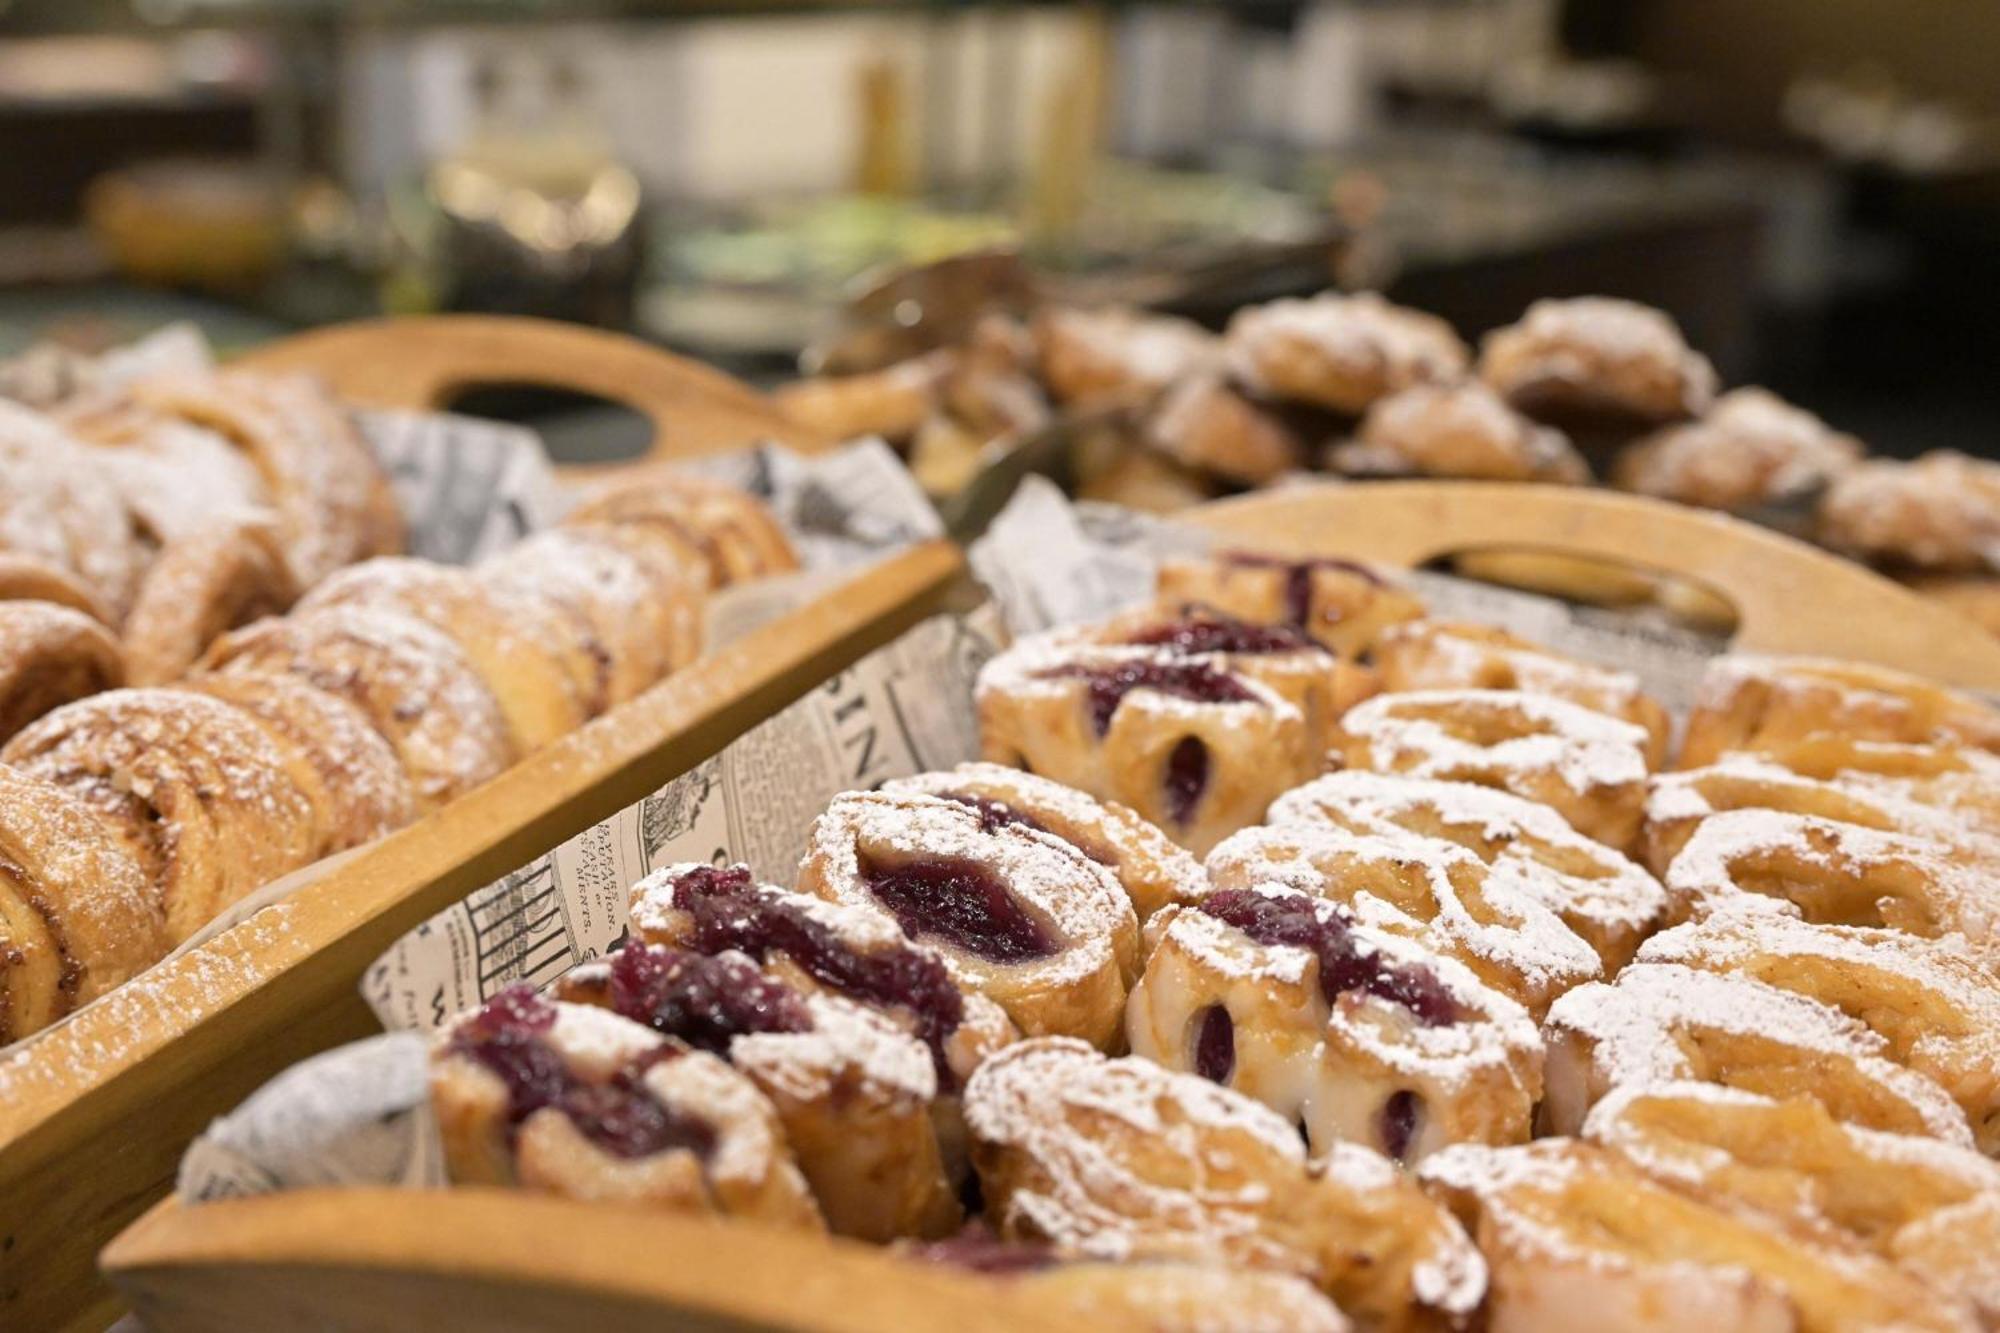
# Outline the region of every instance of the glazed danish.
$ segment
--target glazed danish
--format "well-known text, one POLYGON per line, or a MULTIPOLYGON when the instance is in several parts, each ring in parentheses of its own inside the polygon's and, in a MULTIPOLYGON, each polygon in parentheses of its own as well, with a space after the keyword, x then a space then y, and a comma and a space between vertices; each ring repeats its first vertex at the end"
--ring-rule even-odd
POLYGON ((117 643, 99 622, 82 612, 45 601, 0 601, 0 743, 54 708, 123 684, 126 663, 117 643))
POLYGON ((1377 837, 1439 839, 1462 847, 1506 876, 1515 887, 1542 903, 1596 952, 1607 975, 1619 970, 1664 916, 1668 900, 1659 882, 1622 854, 1581 835, 1549 807, 1505 792, 1469 784, 1350 771, 1327 775, 1285 794, 1272 804, 1266 819, 1276 827, 1327 825, 1377 837))
POLYGON ((159 685, 182 679, 214 640, 231 630, 288 610, 300 592, 273 526, 254 520, 221 524, 173 539, 163 546, 147 570, 122 633, 135 685, 159 685))
POLYGON ((526 987, 513 987, 440 1032, 431 1052, 431 1092, 450 1176, 456 1183, 518 1186, 581 1199, 626 1201, 678 1212, 729 1216, 818 1231, 825 1226, 791 1154, 774 1110, 749 1080, 713 1055, 691 1049, 603 1009, 546 1000, 526 987))
POLYGON ((29 1035, 143 970, 165 953, 168 946, 158 893, 132 855, 88 807, 61 787, 0 764, 0 1046, 29 1035))
POLYGON ((1458 689, 1383 695, 1356 706, 1342 717, 1334 750, 1344 768, 1486 785, 1550 806, 1582 834, 1621 851, 1635 846, 1640 831, 1647 773, 1645 754, 1651 738, 1643 728, 1557 698, 1517 691, 1458 689))
POLYGON ((1627 967, 1613 984, 1593 983, 1569 992, 1553 1005, 1542 1030, 1548 1048, 1541 1125, 1552 1134, 1575 1134, 1592 1106, 1617 1087, 1675 1080, 1709 1082, 1780 1098, 1800 1096, 1816 1099, 1837 1119, 1873 1128, 1926 1135, 1969 1146, 1972 1140, 1964 1114, 1937 1083, 1886 1058, 1888 1043, 1861 1023, 1814 999, 1735 973, 1702 972, 1676 964, 1648 963, 1627 967))
POLYGON ((1665 313, 1626 301, 1597 297, 1535 301, 1516 324, 1492 331, 1483 339, 1478 370, 1481 379, 1516 407, 1536 418, 1596 425, 1613 421, 1632 424, 1667 422, 1699 414, 1709 406, 1716 388, 1716 372, 1706 359, 1689 348, 1673 321, 1665 313))
POLYGON ((1345 660, 1366 659, 1380 633, 1390 625, 1422 616, 1423 606, 1417 599, 1364 565, 1329 557, 1289 558, 1242 551, 1226 551, 1204 559, 1167 559, 1159 567, 1157 591, 1162 603, 1210 606, 1238 619, 1261 625, 1286 625, 1301 629, 1345 660))
POLYGON ((1308 299, 1276 301, 1239 310, 1232 318, 1223 339, 1229 369, 1238 381, 1262 396, 1307 403, 1349 415, 1360 415, 1381 398, 1415 385, 1446 383, 1463 377, 1470 359, 1467 347, 1447 323, 1435 316, 1391 304, 1373 292, 1348 296, 1329 293, 1308 299))
POLYGON ((667 464, 628 471, 584 496, 565 519, 565 525, 605 525, 654 537, 702 572, 711 591, 797 569, 800 561, 787 534, 767 506, 744 490, 688 473, 667 464))
POLYGON ((1106 1049, 1117 1042, 1126 991, 1139 969, 1137 920, 1125 892, 1110 871, 1058 837, 1018 824, 994 823, 978 807, 913 793, 856 792, 837 797, 814 824, 797 881, 800 891, 826 900, 888 913, 910 939, 933 948, 961 981, 992 998, 1025 1034, 1071 1034, 1106 1049))
POLYGON ((1259 1104, 1199 1078, 1176 1074, 1135 1056, 1112 1061, 1073 1039, 1048 1038, 1018 1043, 986 1062, 968 1085, 966 1109, 988 1212, 1004 1237, 1051 1242, 1064 1253, 1096 1258, 1189 1261, 1293 1274, 1309 1279, 1371 1327, 1398 1331, 1463 1320, 1479 1304, 1485 1285, 1484 1265, 1458 1226, 1385 1159, 1354 1144, 1341 1144, 1311 1163, 1293 1127, 1259 1104))
POLYGON ((1319 771, 1319 756, 1305 716, 1275 691, 1216 655, 1185 656, 1169 648, 1094 646, 1063 630, 1023 639, 981 668, 975 689, 984 758, 1023 768, 1132 808, 1198 854, 1235 829, 1258 821, 1271 799, 1319 771))
POLYGON ((1763 657, 1735 655, 1711 662, 1688 721, 1680 757, 1681 767, 1704 766, 1729 750, 1768 750, 1826 733, 1853 740, 1898 743, 1953 743, 2000 752, 2000 714, 1971 697, 1908 674, 1858 663, 1799 657, 1763 657))
POLYGON ((1356 476, 1403 476, 1581 485, 1592 480, 1587 463, 1561 432, 1518 413, 1488 387, 1474 380, 1450 384, 1413 386, 1375 403, 1364 417, 1354 438, 1329 450, 1328 461, 1335 470, 1356 476))
POLYGON ((1166 909, 1154 922, 1148 967, 1128 1006, 1127 1027, 1133 1053, 1173 1070, 1192 1073, 1251 1097, 1303 1128, 1315 1153, 1342 1143, 1361 1143, 1397 1161, 1412 1162, 1452 1141, 1525 1142, 1541 1084, 1541 1044, 1530 1016, 1463 967, 1408 940, 1356 924, 1338 904, 1272 885, 1220 890, 1195 906, 1166 909))

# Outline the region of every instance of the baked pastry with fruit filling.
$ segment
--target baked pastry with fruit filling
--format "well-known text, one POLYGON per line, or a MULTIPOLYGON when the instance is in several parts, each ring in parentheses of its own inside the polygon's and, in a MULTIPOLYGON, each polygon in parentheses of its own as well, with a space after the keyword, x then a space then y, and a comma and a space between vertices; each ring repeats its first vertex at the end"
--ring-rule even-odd
POLYGON ((1579 485, 1591 481, 1590 468, 1561 431, 1536 422, 1515 410, 1485 384, 1468 381, 1445 385, 1422 385, 1404 390, 1373 404, 1353 438, 1330 449, 1328 457, 1333 470, 1356 476, 1419 477, 1579 485))
POLYGON ((1825 733, 1851 740, 1914 744, 1955 744, 2000 752, 2000 713, 1969 696, 1907 673, 1857 663, 1813 658, 1734 655, 1711 662, 1688 721, 1680 757, 1681 767, 1701 766, 1732 750, 1766 751, 1825 733))
POLYGON ((1648 734, 1646 755, 1649 766, 1658 769, 1664 761, 1672 724, 1663 706, 1642 690, 1636 677, 1627 672, 1611 670, 1561 655, 1503 629, 1459 622, 1420 620, 1388 627, 1376 643, 1374 658, 1385 692, 1457 689, 1513 690, 1563 699, 1642 727, 1648 734))
POLYGON ((1221 890, 1199 904, 1164 911, 1149 929, 1154 945, 1126 1015, 1133 1053, 1250 1095, 1303 1128, 1315 1152, 1344 1142, 1364 1144, 1397 1161, 1412 1162, 1452 1141, 1513 1142, 1525 1141, 1541 1083, 1541 1044, 1532 1020, 1521 1007, 1479 982, 1468 969, 1407 939, 1356 924, 1340 905, 1273 885, 1221 890))
POLYGON ((57 707, 123 684, 126 664, 118 643, 99 621, 77 610, 51 602, 0 600, 0 742, 57 707))
POLYGON ((1654 937, 1642 947, 1637 960, 1740 975, 1820 1001, 1867 1026, 1884 1040, 1886 1055, 1936 1081, 1961 1106, 1981 1151, 2000 1157, 2000 989, 1991 970, 1960 938, 1929 940, 1888 929, 1813 924, 1768 912, 1724 912, 1654 937))
POLYGON ((1138 926, 1130 902, 1112 873, 1065 840, 1018 824, 994 824, 979 809, 959 802, 909 793, 869 792, 840 795, 813 825, 799 873, 799 891, 827 900, 889 914, 909 939, 932 948, 960 981, 993 999, 1025 1034, 1070 1034, 1107 1048, 1116 1043, 1126 990, 1138 971, 1138 926))
POLYGON ((1081 791, 1046 778, 996 764, 977 762, 885 783, 884 790, 930 795, 972 806, 992 825, 1020 824, 1061 838, 1110 871, 1124 888, 1141 925, 1163 906, 1195 899, 1207 891, 1206 879, 1199 861, 1132 810, 1114 801, 1101 801, 1081 791))
POLYGON ((1425 1188, 1448 1205, 1477 1240, 1493 1274, 1485 1324, 1494 1333, 1658 1333, 1695 1328, 1721 1333, 1846 1333, 1889 1328, 1969 1333, 1979 1326, 1965 1307, 1945 1301, 1900 1269, 1850 1245, 1826 1242, 1668 1186, 1613 1152, 1568 1138, 1510 1147, 1459 1145, 1429 1159, 1418 1171, 1425 1188))
POLYGON ((1230 832, 1257 821, 1273 797, 1320 771, 1320 757, 1305 715, 1273 689, 1214 655, 1187 657, 1168 647, 1091 645, 1068 632, 1054 631, 1024 639, 983 666, 975 688, 984 758, 1022 768, 1130 807, 1198 855, 1230 832))
POLYGON ((1966 1303, 1989 1328, 2000 1316, 2000 1271, 1991 1260, 2000 1250, 2000 1165, 1966 1149, 1924 1138, 1878 1132, 1840 1123, 1810 1099, 1779 1100, 1713 1085, 1672 1083, 1619 1090, 1595 1108, 1583 1127, 1586 1138, 1620 1154, 1658 1179, 1707 1198, 1720 1199, 1826 1241, 1858 1245, 1931 1285, 1948 1301, 1966 1303))
POLYGON ((1485 1266, 1458 1226, 1385 1158, 1351 1143, 1310 1161, 1294 1127, 1262 1105, 1195 1076, 1176 1074, 1137 1056, 1111 1060, 1074 1039, 1050 1038, 1018 1043, 987 1062, 968 1084, 966 1110, 989 1217, 1006 1239, 1047 1241, 1069 1256, 1220 1263, 1232 1268, 1293 1274, 1311 1281, 1367 1326, 1402 1331, 1462 1321, 1476 1309, 1485 1289, 1485 1266))
POLYGON ((901 1235, 940 1236, 958 1226, 962 1213, 952 1182, 947 1178, 931 1108, 940 1087, 929 1050, 919 1038, 874 1011, 792 979, 781 969, 763 969, 749 956, 733 949, 703 953, 632 941, 605 961, 578 967, 558 982, 553 993, 558 1000, 598 1005, 659 1033, 725 1059, 768 1098, 832 1231, 880 1243, 901 1235))
POLYGON ((1775 1097, 1813 1097, 1838 1119, 1872 1128, 1925 1135, 1969 1146, 1973 1140, 1963 1113, 1936 1081, 1893 1062, 1885 1039, 1849 1016, 1817 1000, 1740 974, 1703 972, 1676 964, 1646 963, 1625 968, 1614 984, 1595 983, 1573 990, 1553 1005, 1542 1029, 1547 1048, 1542 1128, 1556 1134, 1576 1133, 1590 1108, 1617 1087, 1675 1080, 1711 1082, 1775 1097))
POLYGON ((517 985, 443 1029, 431 1050, 431 1095, 453 1183, 516 1186, 581 1199, 637 1203, 677 1212, 737 1217, 817 1232, 825 1226, 787 1145, 775 1111, 749 1080, 722 1061, 598 1007, 555 1002, 517 985))
POLYGON ((1645 754, 1650 738, 1643 728, 1559 699, 1517 691, 1458 689, 1383 695, 1355 707, 1342 717, 1334 753, 1347 769, 1471 783, 1496 788, 1552 807, 1581 834, 1622 851, 1635 846, 1640 829, 1647 773, 1645 754))
POLYGON ((1307 299, 1280 300, 1240 310, 1230 321, 1223 341, 1229 369, 1239 382, 1264 397, 1305 403, 1352 416, 1365 412, 1380 399, 1416 385, 1449 383, 1463 376, 1470 360, 1469 350, 1449 324, 1434 315, 1391 304, 1374 292, 1351 295, 1328 293, 1307 299))
POLYGON ((1620 853, 1579 834, 1550 807, 1502 791, 1470 784, 1355 771, 1326 775, 1279 797, 1266 816, 1274 827, 1329 826, 1377 838, 1439 840, 1465 849, 1503 875, 1519 891, 1540 902, 1595 951, 1607 975, 1617 972, 1663 918, 1667 903, 1665 891, 1651 875, 1620 853))
POLYGON ((1856 438, 1833 430, 1823 420, 1758 387, 1743 387, 1720 396, 1700 421, 1672 426, 1643 439, 1618 458, 1612 479, 1621 488, 1687 504, 1740 513, 1788 505, 1819 495, 1829 483, 1861 460, 1864 448, 1856 438))
POLYGON ((1689 348, 1676 324, 1664 313, 1632 302, 1600 297, 1535 301, 1517 323, 1488 333, 1481 343, 1479 378, 1519 409, 1537 418, 1584 429, 1631 428, 1683 419, 1706 411, 1715 394, 1716 372, 1706 359, 1689 348))
POLYGON ((1167 559, 1159 567, 1156 593, 1163 604, 1208 606, 1253 624, 1287 626, 1303 631, 1346 661, 1367 661, 1378 636, 1389 626, 1424 614, 1422 602, 1366 565, 1331 557, 1289 557, 1246 551, 1223 551, 1208 557, 1167 559))

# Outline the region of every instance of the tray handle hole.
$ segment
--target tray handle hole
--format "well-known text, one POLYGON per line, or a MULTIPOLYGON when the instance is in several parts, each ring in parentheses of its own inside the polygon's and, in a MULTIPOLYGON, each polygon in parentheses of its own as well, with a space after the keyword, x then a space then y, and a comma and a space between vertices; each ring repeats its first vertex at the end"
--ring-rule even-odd
POLYGON ((439 405, 442 410, 525 426, 537 431, 552 462, 562 466, 631 462, 645 456, 653 443, 654 425, 644 413, 621 402, 590 393, 527 383, 470 383, 449 389, 439 405))
POLYGON ((1737 605, 1727 594, 1705 582, 1629 560, 1542 547, 1502 545, 1450 552, 1427 561, 1424 567, 1503 587, 1542 594, 1575 604, 1633 612, 1662 614, 1678 626, 1725 640, 1734 637, 1742 622, 1737 605))

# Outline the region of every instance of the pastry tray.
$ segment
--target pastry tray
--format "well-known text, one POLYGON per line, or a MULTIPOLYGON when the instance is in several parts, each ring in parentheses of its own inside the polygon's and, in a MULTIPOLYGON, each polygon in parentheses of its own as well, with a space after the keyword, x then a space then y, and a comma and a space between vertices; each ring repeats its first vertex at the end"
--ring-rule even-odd
MULTIPOLYGON (((0 1061, 0 1329, 103 1327, 116 1312, 116 1299, 95 1273, 96 1251, 170 1188, 181 1152, 210 1119, 304 1056, 378 1030, 356 991, 357 979, 390 943, 441 909, 647 793, 931 612, 964 575, 961 556, 947 542, 920 543, 841 577, 811 602, 751 632, 407 828, 302 872, 299 891, 155 968, 0 1061)), ((452 384, 518 380, 586 389, 642 407, 661 427, 650 456, 681 456, 737 448, 776 436, 808 445, 744 386, 635 341, 533 320, 406 320, 309 334, 248 358, 246 364, 318 369, 358 403, 424 409, 448 399, 452 384)))
MULTIPOLYGON (((721 1223, 477 1188, 443 1191, 306 1189, 194 1206, 163 1201, 103 1252, 102 1267, 157 1333, 182 1333, 311 1321, 316 1328, 346 1331, 420 1326, 427 1320, 494 1328, 878 1330, 908 1328, 1061 1327, 1048 1310, 1011 1311, 993 1284, 900 1264, 866 1247, 721 1223)), ((1177 514, 1230 543, 1280 553, 1358 557, 1397 568, 1493 547, 1611 559, 1696 581, 1735 605, 1738 649, 1853 657, 1936 675, 1965 687, 2000 689, 2000 646, 1972 625, 1857 566, 1746 523, 1635 496, 1508 484, 1410 482, 1266 492, 1177 514)))

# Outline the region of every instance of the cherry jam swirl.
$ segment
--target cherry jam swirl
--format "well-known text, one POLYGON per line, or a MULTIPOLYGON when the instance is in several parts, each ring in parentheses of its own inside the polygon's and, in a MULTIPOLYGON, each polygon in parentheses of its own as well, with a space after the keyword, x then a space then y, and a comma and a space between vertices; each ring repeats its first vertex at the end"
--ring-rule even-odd
POLYGON ((1446 1026, 1459 1020, 1458 1007, 1434 971, 1418 964, 1394 964, 1356 938, 1349 919, 1332 905, 1299 893, 1271 897, 1245 888, 1219 891, 1198 903, 1197 909, 1238 929, 1259 944, 1298 947, 1311 951, 1318 959, 1320 986, 1330 1004, 1342 993, 1360 991, 1401 1005, 1423 1026, 1446 1026))

